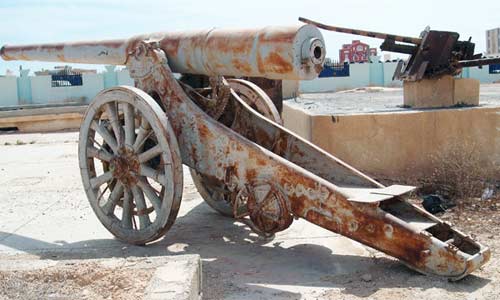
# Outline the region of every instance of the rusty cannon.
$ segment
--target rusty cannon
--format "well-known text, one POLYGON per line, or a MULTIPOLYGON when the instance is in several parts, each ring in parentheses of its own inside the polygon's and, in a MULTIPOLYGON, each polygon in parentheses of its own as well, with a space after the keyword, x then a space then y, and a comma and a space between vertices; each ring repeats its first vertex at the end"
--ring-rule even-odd
POLYGON ((399 61, 392 79, 394 80, 417 81, 426 78, 434 78, 445 75, 459 75, 464 67, 481 66, 500 63, 500 57, 485 58, 481 53, 474 54, 475 44, 471 42, 471 38, 465 41, 459 41, 460 34, 456 32, 431 30, 427 27, 418 37, 412 37, 340 27, 323 24, 300 16, 299 21, 316 26, 325 30, 375 38, 384 40, 380 47, 381 51, 386 51, 407 54, 410 56, 405 63, 402 59, 399 61))
POLYGON ((421 273, 439 275, 456 281, 477 269, 489 260, 490 250, 460 231, 407 201, 408 195, 415 187, 398 185, 385 186, 283 127, 280 115, 266 94, 256 84, 237 78, 244 76, 299 80, 312 79, 318 76, 325 58, 324 40, 317 27, 310 25, 242 30, 215 29, 204 31, 162 33, 138 36, 127 40, 10 46, 1 48, 2 59, 126 65, 136 87, 122 86, 101 91, 89 105, 81 125, 79 143, 79 162, 84 188, 91 206, 101 223, 120 240, 135 244, 145 244, 161 238, 173 225, 181 202, 183 182, 183 164, 188 166, 198 191, 206 202, 219 213, 243 222, 260 235, 268 237, 289 227, 295 218, 300 218, 386 253, 421 273))

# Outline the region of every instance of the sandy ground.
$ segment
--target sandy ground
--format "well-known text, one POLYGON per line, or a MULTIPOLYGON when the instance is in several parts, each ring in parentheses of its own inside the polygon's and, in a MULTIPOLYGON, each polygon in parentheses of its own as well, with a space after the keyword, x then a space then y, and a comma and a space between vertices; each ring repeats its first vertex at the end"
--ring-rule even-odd
POLYGON ((53 266, 39 270, 9 271, 0 271, 0 299, 14 299, 18 300, 29 299, 127 299, 136 298, 140 299, 154 273, 154 269, 108 268, 93 262, 89 262, 76 265, 53 266))
MULTIPOLYGON (((194 187, 187 171, 185 170, 183 202, 176 223, 163 239, 145 247, 127 245, 115 240, 98 221, 91 210, 82 189, 77 160, 77 132, 46 134, 14 134, 0 135, 0 260, 2 264, 15 264, 16 260, 75 259, 119 257, 140 257, 185 254, 200 254, 203 260, 203 287, 204 299, 458 299, 500 299, 499 227, 498 211, 491 211, 486 219, 483 214, 472 211, 465 215, 452 211, 445 213, 444 217, 453 220, 457 227, 472 231, 478 239, 493 249, 492 260, 486 267, 461 281, 452 283, 439 278, 420 275, 408 269, 395 260, 369 248, 301 220, 296 221, 289 229, 278 234, 274 240, 263 240, 252 233, 247 227, 214 213, 201 199, 194 187), (484 223, 479 226, 472 226, 474 219, 484 223)), ((53 274, 45 274, 39 278, 59 278, 53 274)), ((76 285, 74 293, 84 293, 76 285)), ((11 279, 3 277, 8 286, 11 279)))

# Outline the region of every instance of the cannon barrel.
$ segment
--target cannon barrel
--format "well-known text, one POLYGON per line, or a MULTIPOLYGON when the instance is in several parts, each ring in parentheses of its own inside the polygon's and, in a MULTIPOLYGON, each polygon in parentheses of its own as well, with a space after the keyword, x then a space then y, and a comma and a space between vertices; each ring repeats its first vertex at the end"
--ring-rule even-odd
POLYGON ((51 62, 67 62, 76 63, 99 64, 106 64, 121 65, 126 63, 126 58, 127 40, 107 40, 105 41, 88 41, 82 42, 60 43, 35 44, 25 45, 6 45, 1 48, 0 53, 1 57, 5 60, 40 61, 51 62))
POLYGON ((496 57, 492 58, 485 58, 469 60, 465 60, 459 61, 457 62, 457 66, 461 68, 468 67, 482 66, 486 65, 495 64, 500 64, 500 57, 496 57))
POLYGON ((173 72, 206 75, 217 75, 263 77, 273 79, 315 79, 322 69, 326 52, 322 35, 317 28, 311 25, 297 25, 286 27, 267 27, 256 29, 216 29, 182 32, 167 32, 136 36, 129 39, 63 43, 3 46, 0 51, 1 57, 5 60, 27 60, 95 64, 125 65, 131 52, 139 41, 150 41, 157 42, 168 58, 169 65, 173 72))
POLYGON ((357 35, 381 39, 387 39, 405 43, 408 43, 418 45, 422 43, 422 39, 420 38, 404 36, 396 35, 385 33, 376 32, 347 28, 328 25, 324 24, 301 17, 299 17, 299 21, 316 26, 317 27, 326 30, 357 35))

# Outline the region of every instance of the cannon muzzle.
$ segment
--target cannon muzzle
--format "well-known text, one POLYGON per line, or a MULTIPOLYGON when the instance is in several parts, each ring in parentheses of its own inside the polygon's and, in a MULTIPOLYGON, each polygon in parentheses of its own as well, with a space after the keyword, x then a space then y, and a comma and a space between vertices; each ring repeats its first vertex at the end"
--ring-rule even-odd
POLYGON ((261 77, 273 79, 314 79, 322 69, 326 52, 322 35, 316 27, 311 25, 298 25, 287 27, 266 27, 258 29, 215 29, 185 32, 168 32, 137 36, 130 39, 67 43, 39 44, 15 46, 6 45, 1 48, 0 55, 5 60, 24 60, 77 63, 123 65, 127 64, 129 54, 138 42, 143 41, 157 42, 168 58, 169 65, 173 72, 191 74, 261 77))

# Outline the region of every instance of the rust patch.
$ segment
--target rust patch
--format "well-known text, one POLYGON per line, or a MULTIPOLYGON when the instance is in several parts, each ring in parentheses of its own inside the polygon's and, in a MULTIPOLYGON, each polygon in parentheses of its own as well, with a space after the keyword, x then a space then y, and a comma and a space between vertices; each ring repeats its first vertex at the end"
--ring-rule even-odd
MULTIPOLYGON (((40 47, 35 46, 27 47, 29 48, 24 48, 24 50, 30 51, 32 50, 39 51, 44 50, 50 53, 50 52, 55 51, 53 52, 59 51, 63 51, 65 46, 64 44, 47 44, 43 45, 38 46, 40 47)), ((86 46, 90 45, 90 43, 77 43, 86 46)), ((93 44, 96 45, 98 44, 93 44)))
POLYGON ((238 56, 242 55, 247 54, 251 51, 255 35, 255 30, 240 30, 237 34, 233 33, 228 33, 228 35, 223 35, 221 31, 216 29, 209 36, 206 41, 206 48, 214 52, 232 53, 238 56))
POLYGON ((232 62, 233 66, 239 71, 243 72, 244 73, 248 73, 248 74, 252 72, 252 69, 250 65, 249 64, 238 59, 233 59, 232 62))
POLYGON ((234 41, 232 41, 227 39, 223 39, 221 40, 217 40, 214 45, 217 51, 219 51, 227 53, 242 54, 247 53, 249 52, 251 48, 251 44, 249 45, 247 40, 243 39, 242 40, 238 40, 236 44, 234 41))
POLYGON ((261 158, 257 158, 256 162, 258 166, 265 166, 267 165, 267 161, 261 158))
POLYGON ((19 58, 13 58, 16 59, 27 61, 31 61, 31 59, 23 53, 20 53, 18 57, 19 58))
POLYGON ((139 168, 140 164, 138 160, 137 156, 132 150, 125 148, 119 150, 120 154, 112 159, 110 164, 113 173, 113 177, 117 178, 125 186, 129 187, 135 184, 139 178, 135 175, 139 173, 139 168))
POLYGON ((161 45, 162 50, 164 50, 168 58, 172 57, 176 57, 179 51, 180 40, 177 38, 167 39, 167 38, 162 40, 161 45))
POLYGON ((317 74, 321 73, 321 72, 323 69, 323 65, 319 64, 318 64, 314 66, 315 71, 317 74))
POLYGON ((216 61, 212 62, 211 64, 214 68, 214 69, 218 70, 222 70, 227 67, 226 66, 226 65, 222 63, 220 63, 216 61))
MULTIPOLYGON (((423 268, 424 264, 421 253, 426 249, 427 243, 419 239, 417 235, 401 229, 395 224, 390 224, 394 228, 393 239, 388 239, 384 231, 384 221, 375 219, 363 220, 359 214, 355 214, 353 218, 348 220, 339 217, 338 222, 330 220, 316 211, 309 210, 305 218, 310 221, 320 226, 348 237, 362 243, 367 244, 374 248, 384 252, 390 255, 403 260, 414 267, 423 268), (348 227, 351 221, 357 222, 357 230, 353 232, 348 227)), ((335 211, 330 212, 335 216, 335 211)))
POLYGON ((256 178, 258 173, 254 168, 249 168, 251 169, 248 169, 246 173, 246 177, 247 181, 252 182, 250 181, 255 181, 256 178))
POLYGON ((35 45, 27 45, 23 46, 8 46, 6 47, 6 51, 11 52, 31 51, 35 51, 39 50, 39 46, 35 45))
POLYGON ((256 55, 257 60, 257 64, 258 70, 260 74, 265 74, 266 69, 265 66, 264 62, 259 52, 257 52, 257 57, 256 55))
POLYGON ((194 69, 191 63, 191 56, 188 54, 185 58, 185 63, 188 70, 194 70, 194 69))
POLYGON ((198 163, 198 157, 197 153, 198 153, 197 149, 193 146, 191 149, 190 153, 191 155, 191 159, 193 160, 193 164, 195 168, 198 163))
POLYGON ((285 59, 277 53, 272 51, 266 59, 265 62, 268 68, 269 69, 277 73, 284 74, 293 71, 293 66, 285 59))
POLYGON ((284 32, 280 34, 268 35, 263 34, 259 36, 259 42, 264 43, 293 43, 295 37, 295 33, 296 31, 295 30, 291 32, 284 32))
MULTIPOLYGON (((125 42, 125 40, 112 40, 110 41, 106 41, 103 43, 96 43, 99 45, 103 45, 109 48, 118 49, 124 46, 125 42)), ((92 44, 94 44, 93 42, 92 44)))
POLYGON ((204 140, 210 140, 213 136, 211 132, 207 126, 205 124, 201 123, 198 128, 198 133, 199 131, 200 137, 204 140))
POLYGON ((58 60, 62 61, 63 62, 67 61, 66 60, 63 54, 58 54, 57 56, 58 60))

